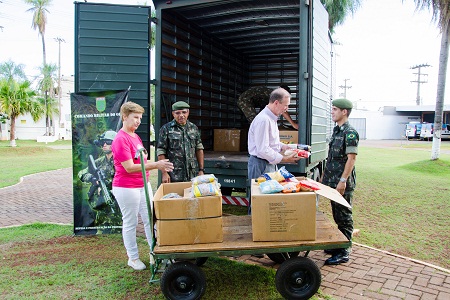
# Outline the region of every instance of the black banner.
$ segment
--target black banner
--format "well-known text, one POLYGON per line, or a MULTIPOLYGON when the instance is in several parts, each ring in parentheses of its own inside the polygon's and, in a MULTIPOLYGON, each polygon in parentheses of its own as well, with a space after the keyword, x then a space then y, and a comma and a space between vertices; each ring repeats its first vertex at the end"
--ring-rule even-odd
POLYGON ((129 89, 123 90, 82 93, 71 93, 72 134, 73 197, 74 217, 74 235, 120 233, 122 226, 122 216, 118 205, 111 192, 114 173, 114 164, 111 149, 111 143, 117 132, 121 128, 120 109, 121 105, 127 101, 129 89))

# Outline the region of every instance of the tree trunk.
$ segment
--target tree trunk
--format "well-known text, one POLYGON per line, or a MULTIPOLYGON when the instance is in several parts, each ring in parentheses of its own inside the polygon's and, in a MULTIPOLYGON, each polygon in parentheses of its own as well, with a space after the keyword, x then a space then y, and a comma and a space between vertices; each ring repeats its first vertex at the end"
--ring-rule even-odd
POLYGON ((11 115, 10 124, 10 146, 12 147, 16 147, 15 134, 15 125, 16 117, 15 115, 11 115))
POLYGON ((46 65, 46 55, 45 42, 44 35, 45 34, 41 33, 42 42, 43 50, 43 58, 44 68, 46 65))
POLYGON ((443 119, 443 111, 445 91, 445 87, 447 68, 448 59, 449 51, 449 43, 448 45, 449 36, 450 24, 448 23, 444 25, 442 32, 440 55, 439 64, 439 69, 436 102, 435 113, 434 126, 432 147, 431 156, 431 160, 435 160, 439 159, 440 152, 441 138, 443 119))

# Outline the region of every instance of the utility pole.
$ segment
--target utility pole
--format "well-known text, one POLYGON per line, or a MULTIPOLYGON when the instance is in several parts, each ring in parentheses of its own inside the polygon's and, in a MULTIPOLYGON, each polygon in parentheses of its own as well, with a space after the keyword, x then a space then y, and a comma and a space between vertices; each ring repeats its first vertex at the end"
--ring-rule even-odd
POLYGON ((62 91, 61 84, 61 42, 65 42, 65 40, 59 37, 54 38, 54 39, 59 45, 59 49, 58 68, 58 95, 59 115, 59 128, 60 128, 64 127, 61 125, 63 124, 61 120, 62 118, 62 114, 61 109, 62 111, 61 100, 61 95, 62 91))
POLYGON ((416 82, 417 84, 417 92, 416 101, 416 105, 421 105, 422 103, 420 95, 420 85, 423 83, 427 83, 427 81, 421 81, 421 76, 428 76, 428 74, 422 74, 421 72, 421 68, 424 67, 430 67, 430 65, 426 64, 420 64, 422 65, 417 65, 410 68, 411 69, 418 69, 418 73, 413 73, 418 76, 416 81, 410 81, 412 82, 416 82))
POLYGON ((344 85, 340 85, 339 88, 343 88, 344 90, 343 94, 339 94, 342 95, 343 95, 344 98, 348 98, 346 97, 346 93, 347 89, 349 89, 353 86, 347 86, 347 81, 351 80, 349 79, 344 79, 344 85))

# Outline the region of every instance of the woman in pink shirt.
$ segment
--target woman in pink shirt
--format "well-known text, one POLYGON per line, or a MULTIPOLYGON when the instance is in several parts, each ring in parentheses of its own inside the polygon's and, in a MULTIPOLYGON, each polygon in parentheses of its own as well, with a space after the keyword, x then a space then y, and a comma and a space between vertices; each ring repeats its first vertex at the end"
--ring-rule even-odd
MULTIPOLYGON (((112 144, 112 150, 114 159, 115 173, 112 185, 113 187, 112 191, 119 205, 123 218, 122 233, 124 243, 128 257, 128 265, 136 270, 142 270, 146 268, 145 264, 139 259, 139 254, 136 239, 136 229, 138 222, 138 215, 140 215, 143 223, 147 240, 150 246, 151 240, 151 231, 146 201, 144 184, 139 153, 139 149, 143 148, 142 141, 135 131, 139 126, 144 112, 144 107, 132 102, 126 102, 121 107, 120 111, 123 125, 117 134, 112 144)), ((154 169, 169 172, 173 170, 173 164, 166 159, 155 162, 149 162, 144 158, 148 179, 148 170, 154 169)), ((147 182, 151 199, 153 195, 150 184, 147 182)))

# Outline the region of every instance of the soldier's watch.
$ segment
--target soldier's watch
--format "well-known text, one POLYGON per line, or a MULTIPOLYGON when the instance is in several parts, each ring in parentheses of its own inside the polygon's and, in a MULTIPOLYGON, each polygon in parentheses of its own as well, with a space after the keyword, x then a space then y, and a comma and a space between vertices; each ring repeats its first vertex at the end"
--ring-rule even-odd
POLYGON ((200 172, 204 172, 204 169, 203 168, 199 168, 199 172, 202 171, 200 172))
POLYGON ((347 182, 347 179, 343 177, 341 177, 339 181, 344 183, 347 182))

